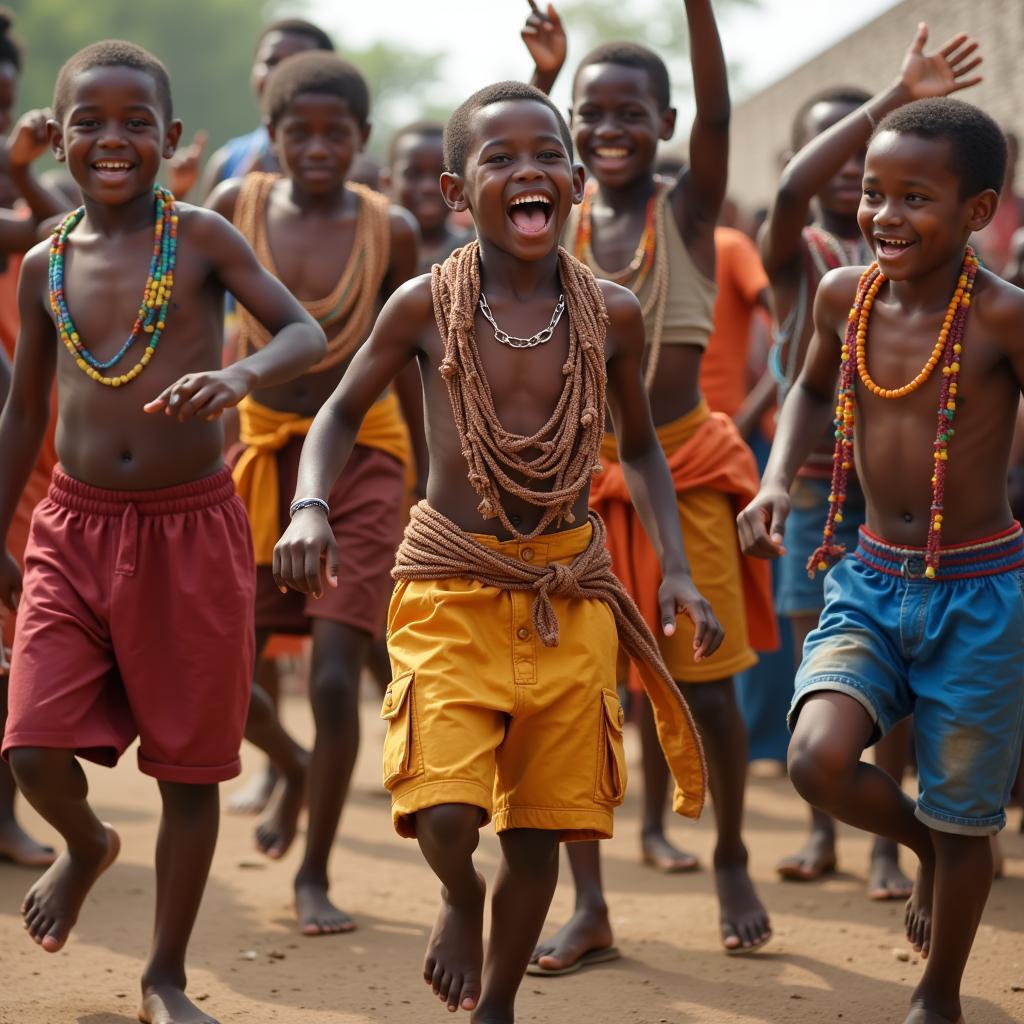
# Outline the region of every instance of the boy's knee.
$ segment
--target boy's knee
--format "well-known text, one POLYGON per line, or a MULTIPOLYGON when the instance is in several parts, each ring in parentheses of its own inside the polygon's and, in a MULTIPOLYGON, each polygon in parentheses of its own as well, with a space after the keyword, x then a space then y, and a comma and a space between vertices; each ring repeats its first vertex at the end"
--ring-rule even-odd
POLYGON ((318 723, 322 721, 332 721, 338 724, 358 714, 359 673, 348 666, 339 665, 321 666, 310 676, 310 693, 313 710, 318 723))
POLYGON ((829 743, 828 737, 810 737, 800 731, 799 726, 791 739, 788 751, 788 766, 789 776, 797 792, 813 806, 826 808, 851 772, 854 766, 844 751, 829 743))
POLYGON ((697 684, 682 684, 681 689, 693 716, 700 725, 704 726, 725 721, 731 706, 735 704, 731 679, 728 680, 697 684))
POLYGON ((455 848, 470 842, 475 846, 478 839, 481 820, 481 809, 467 804, 443 804, 416 812, 416 833, 420 839, 442 847, 455 848))

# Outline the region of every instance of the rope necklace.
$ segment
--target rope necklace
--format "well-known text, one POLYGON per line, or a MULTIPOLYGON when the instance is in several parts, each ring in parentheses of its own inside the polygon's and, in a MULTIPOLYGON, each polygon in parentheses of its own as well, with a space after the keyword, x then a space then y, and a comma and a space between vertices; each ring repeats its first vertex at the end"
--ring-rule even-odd
POLYGON ((560 320, 565 308, 565 301, 564 294, 560 295, 548 326, 527 338, 512 336, 500 329, 491 312, 485 296, 481 291, 479 305, 481 312, 491 325, 494 331, 495 338, 498 342, 517 349, 530 348, 543 344, 550 340, 560 320))
POLYGON ((597 467, 604 422, 606 375, 604 363, 604 342, 608 319, 602 294, 591 272, 560 247, 558 255, 558 271, 569 316, 569 352, 561 370, 564 381, 561 394, 548 420, 535 432, 527 436, 508 431, 500 424, 476 340, 474 322, 481 294, 479 244, 474 240, 432 269, 431 282, 434 312, 445 355, 438 369, 445 380, 472 487, 481 498, 478 509, 484 519, 498 518, 505 529, 520 540, 536 537, 553 523, 574 522, 572 507, 597 467), (502 491, 543 510, 538 524, 528 535, 518 531, 500 502, 502 491))
POLYGON ((841 557, 846 549, 834 542, 834 525, 842 520, 842 507, 846 500, 847 480, 853 461, 856 377, 872 394, 884 399, 896 399, 916 391, 928 380, 941 359, 943 366, 933 454, 932 496, 925 559, 925 578, 935 579, 940 559, 940 546, 944 504, 944 489, 949 443, 954 433, 952 422, 955 416, 961 353, 974 282, 979 262, 968 245, 954 293, 949 303, 935 347, 921 371, 907 384, 897 388, 882 388, 870 377, 866 361, 866 347, 870 314, 877 293, 886 280, 875 261, 861 276, 841 350, 840 383, 836 411, 832 485, 822 545, 813 553, 807 564, 808 575, 826 570, 830 560, 841 557))
POLYGON ((175 210, 173 194, 157 185, 154 189, 155 205, 155 219, 153 253, 142 302, 128 338, 113 357, 101 361, 85 347, 73 322, 65 297, 65 253, 70 234, 86 215, 84 205, 67 215, 52 233, 48 264, 49 298, 58 333, 80 370, 99 383, 113 388, 127 384, 140 374, 150 361, 167 322, 173 286, 176 261, 178 216, 175 210), (148 334, 149 341, 138 362, 127 373, 110 375, 105 372, 114 367, 128 352, 134 342, 148 334))

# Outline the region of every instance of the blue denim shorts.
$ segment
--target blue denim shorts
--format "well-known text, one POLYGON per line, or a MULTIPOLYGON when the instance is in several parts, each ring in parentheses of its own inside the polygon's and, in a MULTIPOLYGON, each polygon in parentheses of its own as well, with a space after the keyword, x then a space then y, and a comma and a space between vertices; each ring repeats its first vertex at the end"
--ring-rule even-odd
MULTIPOLYGON (((776 607, 777 614, 786 617, 809 615, 817 616, 825 605, 824 592, 825 575, 819 572, 814 579, 808 577, 806 566, 813 552, 820 546, 828 510, 828 497, 831 487, 831 481, 810 477, 798 477, 791 488, 791 509, 785 528, 785 554, 780 558, 776 607)), ((849 484, 842 522, 835 524, 835 541, 852 551, 858 543, 858 531, 865 521, 865 500, 860 487, 852 479, 849 484)))
POLYGON ((863 529, 857 551, 834 566, 825 583, 826 604, 817 628, 807 638, 789 716, 791 730, 807 695, 821 691, 841 692, 860 702, 877 726, 873 742, 906 716, 913 714, 919 779, 917 817, 934 830, 968 835, 997 833, 1005 824, 1004 808, 1018 767, 1024 735, 1024 534, 1019 527, 977 543, 942 549, 937 580, 924 579, 924 550, 890 547, 863 529))

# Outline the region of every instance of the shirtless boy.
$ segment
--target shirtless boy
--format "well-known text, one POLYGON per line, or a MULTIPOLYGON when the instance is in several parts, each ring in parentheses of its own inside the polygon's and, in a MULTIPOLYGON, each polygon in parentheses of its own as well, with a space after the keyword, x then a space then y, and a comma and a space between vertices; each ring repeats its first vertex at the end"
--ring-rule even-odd
MULTIPOLYGON (((685 628, 670 640, 660 638, 661 652, 693 711, 708 753, 717 831, 714 865, 722 945, 728 953, 749 953, 769 940, 772 927, 747 870, 748 853, 741 836, 746 770, 746 730, 736 700, 732 676, 756 664, 755 648, 772 649, 777 641, 769 575, 741 555, 732 524, 736 513, 757 493, 758 477, 755 460, 728 417, 710 414, 699 387, 701 360, 711 332, 715 296, 714 233, 726 187, 730 108, 726 67, 710 0, 686 0, 696 112, 689 140, 690 166, 671 184, 654 175, 658 143, 673 136, 676 121, 666 65, 654 51, 628 43, 608 43, 585 56, 574 74, 571 124, 578 153, 593 178, 583 203, 567 221, 566 242, 596 275, 627 285, 639 297, 644 313, 648 347, 644 373, 655 423, 673 474, 679 516, 697 582, 723 622, 727 639, 715 659, 695 664, 688 656, 689 637, 685 628)), ((576 912, 565 927, 538 949, 530 973, 561 973, 616 955, 601 882, 598 846, 578 844, 569 853, 577 888, 576 912)), ((651 623, 657 624, 656 559, 629 504, 612 437, 602 449, 606 470, 594 483, 592 503, 607 521, 614 567, 651 623)), ((645 787, 650 789, 643 841, 644 861, 684 870, 696 867, 696 859, 675 849, 664 834, 662 819, 666 781, 649 716, 643 722, 645 787)), ((548 60, 559 32, 524 37, 541 62, 534 79, 552 76, 548 60)))
POLYGON ((142 977, 141 1020, 152 1024, 210 1021, 185 997, 185 952, 209 869, 218 827, 218 783, 236 775, 251 680, 254 571, 248 522, 223 463, 220 415, 254 387, 267 387, 299 374, 325 351, 323 332, 280 283, 264 271, 240 235, 213 213, 174 203, 169 193, 153 190, 162 160, 173 155, 182 127, 173 117, 169 80, 160 61, 133 44, 108 40, 84 49, 63 65, 56 82, 50 143, 85 195, 85 206, 67 218, 53 241, 34 247, 25 258, 19 287, 20 327, 12 392, 0 420, 0 534, 5 533, 46 429, 54 374, 58 392, 58 457, 49 496, 36 509, 26 552, 24 580, 8 552, 0 562, 0 600, 19 613, 10 684, 10 712, 2 748, 28 801, 67 841, 67 849, 29 892, 21 908, 29 936, 48 953, 63 948, 90 888, 118 854, 119 838, 90 808, 79 757, 111 766, 138 735, 140 770, 157 779, 164 808, 156 851, 157 903, 153 946, 142 977), (263 350, 233 367, 220 370, 221 314, 225 289, 236 294, 275 337, 263 350))
POLYGON ((322 500, 349 457, 360 420, 382 388, 413 358, 421 369, 430 452, 427 500, 416 507, 398 558, 387 633, 394 674, 381 714, 389 722, 383 765, 398 833, 415 838, 442 885, 442 907, 428 946, 423 977, 450 1010, 470 1010, 476 1024, 506 1024, 514 1020, 514 999, 554 890, 560 840, 607 838, 624 788, 622 713, 615 690, 617 634, 642 663, 677 782, 677 809, 692 815, 700 808, 703 773, 694 727, 639 614, 611 573, 600 520, 587 517, 587 497, 602 434, 606 397, 617 427, 627 478, 663 563, 660 628, 671 635, 679 609, 696 623, 691 656, 701 660, 721 643, 721 630, 692 583, 684 555, 670 476, 655 434, 641 380, 643 329, 640 307, 629 291, 596 279, 557 244, 569 210, 582 197, 583 169, 572 162, 569 128, 546 96, 526 84, 506 82, 480 90, 455 111, 446 127, 444 193, 450 209, 471 212, 480 241, 458 250, 430 276, 411 281, 390 300, 345 378, 314 421, 300 463, 294 519, 275 550, 275 574, 290 586, 317 595, 339 585, 343 572, 322 500), (485 883, 472 864, 480 827, 494 817, 502 848, 486 960, 481 949, 485 883))
MULTIPOLYGON (((937 52, 926 55, 927 28, 922 24, 903 60, 897 79, 873 97, 852 89, 827 90, 804 103, 794 123, 793 156, 786 166, 759 243, 769 281, 778 334, 771 362, 783 400, 799 374, 813 329, 812 311, 817 285, 827 270, 870 262, 870 252, 857 224, 865 146, 873 125, 892 110, 914 99, 943 95, 976 84, 977 44, 960 34, 937 52)), ((804 567, 820 536, 831 471, 831 440, 826 434, 794 479, 788 541, 780 565, 778 613, 789 620, 795 651, 800 651, 824 604, 822 576, 810 580, 804 567)), ((785 879, 812 881, 836 869, 835 827, 830 815, 811 807, 811 832, 801 851, 780 861, 778 871, 785 879)), ((867 892, 872 899, 906 898, 912 884, 899 867, 897 846, 885 837, 877 837, 872 849, 867 892)), ((909 749, 909 722, 887 734, 875 751, 876 763, 896 779, 902 778, 909 749)), ((864 517, 864 498, 855 480, 851 480, 843 520, 836 528, 843 544, 854 545, 864 517)))
POLYGON ((868 510, 856 550, 828 573, 821 623, 808 636, 791 709, 790 776, 806 800, 851 825, 880 833, 913 849, 921 864, 906 914, 907 938, 927 960, 906 1024, 950 1024, 963 1021, 958 988, 993 877, 990 837, 1005 825, 1004 807, 1020 756, 1024 715, 1024 537, 1008 506, 1006 482, 1011 439, 1024 381, 1024 293, 981 268, 966 247, 969 236, 992 220, 1003 178, 1007 147, 998 126, 982 111, 954 99, 916 101, 885 117, 867 148, 859 224, 877 259, 877 269, 842 268, 824 277, 815 298, 815 329, 801 374, 786 401, 760 494, 738 520, 745 551, 772 558, 782 553, 793 478, 835 412, 834 470, 823 543, 807 567, 819 572, 844 551, 836 542, 835 522, 842 514, 852 449, 868 510), (860 760, 863 749, 913 712, 920 792, 916 805, 887 773, 860 760))
MULTIPOLYGON (((234 466, 235 480, 253 524, 257 566, 256 630, 258 651, 272 633, 312 634, 310 696, 317 733, 309 769, 309 821, 305 854, 294 882, 296 911, 302 933, 316 935, 352 930, 352 919, 328 900, 328 863, 359 744, 358 693, 360 676, 372 636, 381 629, 390 588, 388 574, 400 536, 409 442, 394 393, 387 391, 368 413, 349 464, 331 492, 331 525, 343 553, 344 585, 319 603, 276 587, 270 569, 273 547, 287 514, 303 439, 316 413, 341 380, 357 347, 364 341, 383 300, 416 271, 417 231, 410 215, 366 187, 345 180, 369 133, 369 93, 357 69, 333 54, 315 52, 292 56, 273 73, 264 93, 267 126, 284 175, 254 173, 223 183, 211 198, 211 206, 237 225, 267 269, 285 283, 322 325, 329 338, 327 355, 308 373, 286 384, 256 389, 239 407, 242 449, 234 466)), ((256 685, 246 737, 269 753, 283 778, 257 831, 257 846, 271 857, 282 857, 293 840, 306 788, 306 754, 283 728, 267 695, 256 685)), ((259 351, 267 336, 245 309, 240 310, 241 352, 259 351)))

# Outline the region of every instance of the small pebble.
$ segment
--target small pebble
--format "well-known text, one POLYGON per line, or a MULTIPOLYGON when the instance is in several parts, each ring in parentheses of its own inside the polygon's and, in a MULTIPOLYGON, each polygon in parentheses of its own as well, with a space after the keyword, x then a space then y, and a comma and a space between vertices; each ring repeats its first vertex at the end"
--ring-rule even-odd
POLYGON ((248 961, 253 961, 257 960, 258 956, 257 952, 254 950, 246 950, 240 954, 240 959, 248 961))
POLYGON ((897 961, 904 962, 910 962, 910 954, 908 951, 901 949, 893 949, 892 954, 897 961))

